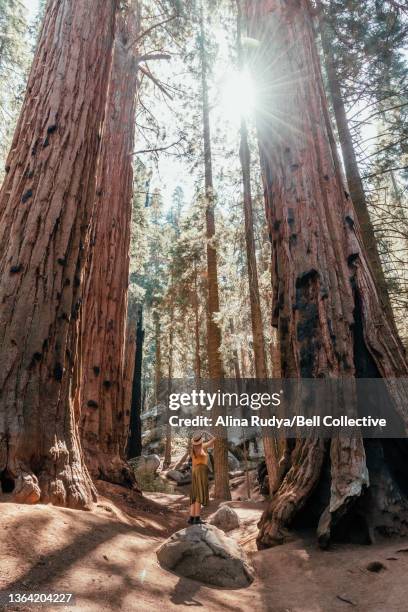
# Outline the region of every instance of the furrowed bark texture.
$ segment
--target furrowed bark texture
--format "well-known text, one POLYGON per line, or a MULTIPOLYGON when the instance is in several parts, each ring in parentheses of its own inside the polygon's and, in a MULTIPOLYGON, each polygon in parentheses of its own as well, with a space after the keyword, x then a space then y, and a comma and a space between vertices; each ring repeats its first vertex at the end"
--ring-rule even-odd
POLYGON ((114 33, 115 0, 53 0, 48 3, 44 24, 28 82, 26 95, 6 166, 7 173, 0 196, 0 477, 13 491, 13 499, 18 502, 33 503, 40 501, 73 507, 85 507, 94 499, 95 493, 87 470, 83 463, 73 405, 75 387, 73 374, 77 359, 78 317, 82 295, 82 272, 87 232, 94 199, 96 166, 101 128, 103 123, 114 33))
MULTIPOLYGON (((223 378, 224 374, 221 353, 221 330, 214 318, 220 311, 219 302, 217 252, 214 242, 215 236, 214 193, 212 167, 212 158, 210 128, 210 111, 208 95, 207 74, 207 61, 205 45, 205 34, 203 10, 201 3, 200 26, 200 48, 201 70, 204 156, 206 215, 207 263, 207 349, 209 377, 215 384, 223 378)), ((225 429, 219 432, 221 428, 217 428, 216 437, 214 445, 214 498, 227 500, 231 499, 228 475, 228 444, 227 433, 225 429)), ((218 407, 214 416, 218 416, 220 410, 218 407)))
POLYGON ((137 64, 134 47, 128 48, 129 42, 136 38, 139 28, 137 3, 131 2, 118 13, 106 114, 97 179, 97 186, 91 235, 91 251, 88 259, 86 291, 81 319, 82 331, 81 339, 83 366, 79 388, 81 417, 81 438, 87 464, 92 477, 130 486, 134 483, 133 471, 124 460, 128 435, 128 422, 126 418, 125 391, 125 352, 131 213, 133 184, 132 153, 134 149, 134 125, 136 108, 137 64))
MULTIPOLYGON (((249 36, 259 40, 259 46, 253 59, 262 90, 262 105, 258 113, 258 133, 265 194, 266 213, 271 235, 274 299, 273 324, 278 328, 282 376, 287 378, 342 377, 398 377, 407 375, 407 365, 401 344, 382 306, 368 262, 358 223, 350 197, 345 191, 329 118, 315 42, 310 4, 305 0, 268 0, 258 2, 246 1, 249 36)), ((358 498, 366 499, 368 494, 372 495, 371 510, 364 517, 373 526, 384 531, 406 530, 406 501, 401 492, 407 483, 397 483, 381 463, 371 460, 362 439, 335 438, 326 446, 323 441, 311 439, 288 442, 282 462, 281 484, 260 521, 259 546, 271 546, 285 540, 286 530, 320 481, 325 453, 330 452, 330 479, 327 506, 322 514, 318 528, 319 541, 323 546, 328 544, 334 526, 358 498), (367 490, 378 479, 382 484, 367 490)), ((393 393, 389 385, 395 405, 406 424, 404 399, 393 393)), ((380 441, 377 456, 389 452, 380 441)))
POLYGON ((328 28, 324 18, 322 5, 319 1, 317 5, 320 11, 319 24, 329 89, 333 107, 346 175, 348 188, 358 219, 367 258, 377 285, 377 290, 384 309, 389 317, 390 321, 394 324, 394 318, 386 281, 368 208, 362 180, 358 166, 352 138, 348 123, 339 80, 336 73, 335 60, 331 47, 328 28))

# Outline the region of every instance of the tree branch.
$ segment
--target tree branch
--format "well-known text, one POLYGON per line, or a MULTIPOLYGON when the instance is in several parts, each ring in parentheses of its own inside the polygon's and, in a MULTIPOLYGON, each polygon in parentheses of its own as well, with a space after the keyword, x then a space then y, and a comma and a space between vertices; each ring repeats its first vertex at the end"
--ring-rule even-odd
POLYGON ((181 143, 184 139, 183 137, 176 142, 171 143, 171 144, 166 146, 153 148, 149 149, 145 149, 133 152, 129 155, 136 155, 144 153, 155 153, 164 151, 176 146, 181 143))
POLYGON ((408 7, 395 0, 387 0, 389 4, 395 8, 395 9, 399 9, 403 11, 404 12, 408 12, 408 7))
POLYGON ((362 161, 376 156, 385 151, 397 146, 402 143, 404 142, 408 139, 408 135, 399 140, 391 143, 377 150, 376 150, 368 155, 364 156, 364 157, 362 161))
POLYGON ((165 95, 171 100, 173 100, 173 98, 171 95, 158 79, 154 77, 148 68, 145 68, 141 66, 139 66, 139 70, 147 77, 151 79, 152 81, 160 90, 165 95))
POLYGON ((399 104, 388 108, 379 110, 360 121, 353 121, 354 126, 357 126, 367 122, 371 119, 379 115, 380 114, 384 114, 387 112, 401 108, 406 106, 408 105, 407 101, 403 103, 399 104))
POLYGON ((127 51, 139 42, 152 31, 157 28, 171 21, 177 17, 177 14, 175 14, 156 24, 154 24, 146 30, 141 33, 136 39, 127 46, 127 51))
POLYGON ((171 59, 171 55, 167 53, 152 53, 143 55, 136 57, 138 63, 140 63, 146 61, 155 60, 159 60, 164 59, 169 60, 171 59))
POLYGON ((389 172, 408 169, 408 166, 403 166, 401 167, 395 167, 391 168, 371 174, 363 176, 364 177, 361 178, 366 179, 378 176, 386 173, 389 172))

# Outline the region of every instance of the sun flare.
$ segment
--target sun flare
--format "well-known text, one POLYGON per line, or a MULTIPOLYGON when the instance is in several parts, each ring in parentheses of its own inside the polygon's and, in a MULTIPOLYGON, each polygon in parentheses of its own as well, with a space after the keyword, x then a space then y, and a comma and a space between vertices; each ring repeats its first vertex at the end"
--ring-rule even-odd
POLYGON ((254 109, 255 105, 255 86, 250 74, 247 70, 240 72, 235 72, 229 75, 223 85, 221 92, 221 108, 223 113, 229 121, 239 122, 241 118, 250 116, 254 109))

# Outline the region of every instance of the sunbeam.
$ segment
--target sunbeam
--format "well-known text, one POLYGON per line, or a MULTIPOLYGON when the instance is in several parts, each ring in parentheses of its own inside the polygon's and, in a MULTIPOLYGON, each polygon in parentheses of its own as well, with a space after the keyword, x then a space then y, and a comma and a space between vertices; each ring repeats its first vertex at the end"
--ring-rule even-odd
POLYGON ((250 116, 254 109, 256 100, 255 89, 254 83, 250 73, 246 70, 239 72, 233 72, 225 81, 221 90, 221 110, 223 115, 230 121, 234 123, 238 123, 242 117, 246 117, 250 116))

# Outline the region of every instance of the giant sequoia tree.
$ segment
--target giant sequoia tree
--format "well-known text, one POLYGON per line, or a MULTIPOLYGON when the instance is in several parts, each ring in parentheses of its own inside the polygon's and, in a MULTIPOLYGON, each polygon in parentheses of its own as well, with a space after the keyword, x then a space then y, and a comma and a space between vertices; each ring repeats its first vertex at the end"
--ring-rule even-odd
MULTIPOLYGON (((264 185, 266 211, 272 243, 274 300, 273 323, 279 334, 282 376, 287 378, 344 377, 395 377, 407 375, 407 365, 401 344, 383 309, 368 261, 358 221, 350 198, 344 187, 335 144, 330 124, 315 41, 312 9, 309 0, 265 0, 261 2, 246 0, 249 36, 259 41, 254 60, 259 81, 262 85, 262 104, 258 114, 258 134, 264 185)), ((279 488, 261 518, 258 546, 270 546, 285 540, 285 531, 318 486, 324 492, 319 496, 318 531, 320 544, 327 545, 335 527, 345 515, 357 509, 368 525, 369 535, 377 528, 390 532, 404 532, 407 522, 407 484, 400 470, 405 444, 363 440, 357 437, 338 437, 328 441, 315 438, 288 442, 279 488)), ((396 408, 405 421, 405 405, 399 398, 393 397, 396 408)))
POLYGON ((96 163, 101 129, 103 122, 114 32, 116 2, 108 0, 50 0, 30 76, 25 99, 6 166, 7 174, 0 195, 0 300, 1 304, 0 335, 0 473, 5 489, 14 491, 15 501, 34 503, 39 500, 72 507, 84 507, 93 499, 93 486, 82 459, 73 407, 74 380, 73 373, 77 358, 78 318, 82 292, 82 272, 87 231, 94 200, 96 163))
POLYGON ((88 467, 94 477, 118 483, 131 483, 134 479, 124 460, 129 426, 130 406, 125 406, 125 344, 129 266, 130 228, 133 181, 131 154, 134 148, 134 128, 136 104, 137 70, 137 60, 134 43, 138 35, 139 21, 136 1, 125 2, 118 13, 108 98, 98 171, 96 194, 91 236, 91 250, 87 267, 86 292, 81 317, 81 346, 83 361, 79 390, 81 417, 81 436, 88 467))

